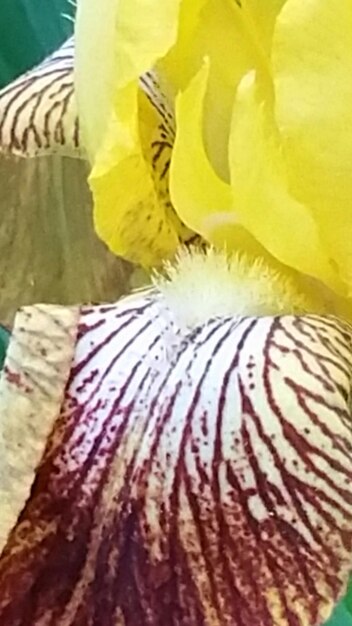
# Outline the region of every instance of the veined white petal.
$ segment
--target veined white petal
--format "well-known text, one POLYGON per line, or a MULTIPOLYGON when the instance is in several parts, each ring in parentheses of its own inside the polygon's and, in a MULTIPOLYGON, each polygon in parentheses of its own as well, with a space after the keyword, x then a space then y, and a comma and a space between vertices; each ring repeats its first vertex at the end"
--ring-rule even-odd
POLYGON ((113 305, 82 307, 75 352, 60 414, 37 473, 30 497, 0 559, 0 624, 11 626, 23 615, 33 624, 73 626, 79 623, 134 624, 203 624, 219 626, 290 626, 320 624, 328 617, 334 602, 344 591, 351 563, 352 528, 352 426, 350 410, 352 352, 352 327, 334 318, 313 315, 264 317, 218 316, 186 332, 179 328, 161 293, 150 289, 113 305))
POLYGON ((85 154, 80 142, 80 134, 74 86, 74 41, 72 37, 57 51, 37 67, 18 78, 0 91, 0 151, 9 154, 28 157, 40 156, 58 152, 63 155, 84 158, 85 154))

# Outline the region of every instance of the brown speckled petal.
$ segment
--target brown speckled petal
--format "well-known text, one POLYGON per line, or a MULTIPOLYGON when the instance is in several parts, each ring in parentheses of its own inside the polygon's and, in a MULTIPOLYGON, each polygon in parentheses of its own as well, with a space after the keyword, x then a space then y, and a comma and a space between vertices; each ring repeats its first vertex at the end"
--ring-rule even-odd
POLYGON ((30 497, 0 559, 0 622, 2 626, 120 626, 313 626, 326 620, 336 599, 344 592, 351 561, 352 535, 352 427, 350 409, 352 352, 352 333, 349 325, 332 318, 313 316, 217 318, 181 336, 158 293, 153 291, 127 298, 116 305, 82 308, 76 350, 58 421, 36 476, 30 497))

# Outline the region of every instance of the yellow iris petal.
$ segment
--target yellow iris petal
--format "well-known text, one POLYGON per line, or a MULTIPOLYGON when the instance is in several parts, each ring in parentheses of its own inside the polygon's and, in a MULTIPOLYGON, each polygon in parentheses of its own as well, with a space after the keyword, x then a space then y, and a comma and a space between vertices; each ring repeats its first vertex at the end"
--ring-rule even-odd
POLYGON ((82 138, 89 157, 92 161, 100 145, 104 138, 111 115, 111 108, 115 70, 115 39, 117 0, 92 0, 88 2, 78 2, 77 15, 75 25, 75 90, 77 98, 82 138))
POLYGON ((209 57, 210 61, 209 77, 205 99, 204 121, 203 134, 207 153, 218 174, 225 180, 229 180, 227 152, 228 138, 233 102, 237 86, 243 75, 251 69, 262 70, 262 77, 270 86, 271 80, 269 72, 268 57, 275 18, 284 0, 271 0, 266 2, 264 10, 259 0, 249 0, 241 2, 241 7, 233 0, 187 0, 183 0, 180 15, 179 34, 175 45, 167 56, 161 63, 161 69, 175 89, 185 89, 202 64, 205 57, 209 57))
POLYGON ((129 0, 118 0, 118 6, 116 26, 116 58, 117 70, 116 83, 117 87, 122 87, 132 80, 137 78, 143 73, 153 67, 157 60, 165 55, 175 42, 177 37, 179 16, 181 0, 129 0))
POLYGON ((265 54, 269 55, 271 49, 272 37, 276 19, 280 11, 287 0, 272 0, 264 2, 261 0, 239 0, 242 8, 244 23, 247 21, 247 27, 254 36, 255 34, 256 41, 253 45, 260 46, 265 54))
POLYGON ((181 0, 147 0, 91 0, 78 3, 76 26, 76 88, 81 122, 83 126, 84 138, 89 154, 93 158, 104 140, 114 112, 114 101, 118 95, 118 90, 124 88, 131 80, 137 80, 142 73, 152 67, 158 58, 162 57, 174 43, 177 35, 179 10, 181 0))
POLYGON ((95 226, 99 235, 114 252, 144 266, 158 265, 164 258, 168 258, 178 245, 178 238, 173 217, 167 215, 167 210, 159 197, 155 186, 149 161, 145 159, 139 133, 137 85, 131 82, 125 89, 120 92, 114 123, 110 125, 107 141, 97 160, 90 177, 90 182, 95 202, 95 226))
POLYGON ((323 238, 340 274, 349 285, 350 295, 352 290, 352 130, 352 5, 351 0, 312 0, 305 2, 298 0, 288 0, 277 22, 273 44, 273 66, 276 96, 276 117, 283 138, 293 186, 298 196, 312 207, 323 238))
POLYGON ((77 85, 82 125, 93 167, 90 179, 95 203, 95 222, 99 234, 114 252, 149 267, 170 256, 189 235, 179 218, 211 242, 231 248, 246 248, 256 255, 267 255, 302 273, 317 278, 341 294, 346 294, 346 283, 352 284, 352 178, 349 171, 352 141, 352 89, 350 81, 352 66, 352 8, 348 0, 332 1, 271 0, 264 5, 258 0, 133 0, 94 0, 81 4, 78 19, 77 85), (156 66, 166 79, 168 96, 178 94, 176 107, 177 135, 171 163, 171 195, 178 217, 173 210, 169 198, 168 167, 174 142, 165 129, 165 108, 141 96, 137 81, 142 72, 156 66))
POLYGON ((252 256, 265 258, 269 264, 279 272, 295 278, 287 266, 325 281, 328 286, 343 290, 322 246, 316 226, 308 208, 293 198, 289 191, 286 171, 275 133, 275 128, 259 99, 253 74, 249 75, 242 81, 233 115, 230 149, 232 187, 220 179, 213 170, 205 151, 202 136, 204 101, 209 73, 208 61, 191 82, 186 90, 178 95, 176 106, 176 116, 178 127, 171 165, 170 190, 173 203, 182 220, 191 228, 202 235, 206 240, 219 247, 225 246, 228 251, 241 249, 252 256))
POLYGON ((230 160, 234 208, 241 222, 267 250, 281 262, 304 273, 322 280, 331 287, 341 290, 342 287, 330 264, 329 259, 322 245, 316 225, 308 207, 296 200, 290 193, 285 163, 276 131, 267 103, 262 102, 256 85, 254 72, 244 78, 239 88, 237 100, 233 113, 233 120, 230 139, 230 160))
MULTIPOLYGON (((270 81, 266 65, 266 56, 275 17, 282 0, 272 0, 269 11, 263 13, 258 0, 249 0, 240 7, 231 0, 164 0, 162 4, 156 0, 103 0, 103 5, 82 3, 79 11, 77 31, 78 43, 77 79, 82 125, 93 167, 90 182, 95 204, 95 222, 98 233, 114 252, 144 265, 156 264, 173 253, 179 242, 188 238, 189 234, 173 211, 168 196, 165 157, 163 167, 156 161, 152 145, 162 143, 157 135, 161 120, 148 114, 148 104, 138 96, 137 79, 143 72, 157 64, 171 84, 170 95, 185 85, 201 65, 206 54, 211 59, 210 72, 202 98, 202 128, 198 127, 203 154, 200 170, 204 165, 209 188, 214 183, 214 197, 221 215, 224 205, 229 206, 229 176, 227 146, 234 94, 243 73, 255 66, 270 81), (98 89, 92 89, 92 80, 96 81, 98 89), (265 46, 256 44, 262 38, 265 46), (231 63, 224 63, 224 58, 231 59, 231 63)), ((208 226, 216 240, 227 241, 230 233, 232 241, 252 239, 239 224, 229 230, 211 214, 208 226)), ((204 207, 197 210, 205 212, 204 207)))
POLYGON ((176 104, 177 133, 172 156, 170 176, 170 192, 172 201, 181 219, 194 230, 207 239, 212 229, 211 222, 216 222, 223 214, 227 215, 227 219, 232 219, 231 206, 231 187, 217 176, 210 164, 205 151, 202 138, 202 128, 204 100, 209 73, 209 65, 207 61, 190 83, 187 89, 177 97, 176 104))
POLYGON ((170 173, 170 191, 171 199, 182 221, 196 232, 201 234, 204 239, 220 249, 225 247, 229 251, 244 251, 250 256, 264 258, 273 265, 273 260, 264 248, 242 225, 234 210, 231 186, 220 179, 212 167, 206 153, 202 135, 204 116, 205 97, 209 76, 210 67, 208 59, 185 90, 178 95, 176 102, 177 133, 173 150, 170 173))
POLYGON ((164 138, 165 111, 154 98, 153 94, 148 94, 149 99, 141 97, 138 85, 139 76, 165 54, 176 40, 180 0, 147 1, 135 0, 110 1, 109 23, 103 18, 104 29, 98 18, 99 12, 84 2, 80 12, 78 32, 85 42, 88 35, 102 46, 106 55, 107 71, 103 67, 99 56, 99 68, 95 66, 94 56, 88 65, 87 48, 77 67, 79 78, 78 85, 83 82, 80 99, 83 124, 90 148, 90 154, 93 165, 90 181, 94 202, 96 230, 112 251, 144 266, 157 265, 174 252, 180 240, 186 239, 189 234, 175 214, 169 202, 167 186, 168 164, 163 144, 170 150, 171 146, 168 137, 164 138), (98 94, 95 101, 95 89, 92 84, 101 69, 104 77, 103 96, 98 94), (93 15, 97 17, 99 25, 95 30, 93 15), (100 112, 102 118, 95 129, 96 119, 100 112), (155 156, 154 144, 160 144, 160 148, 155 156), (89 96, 86 88, 88 79, 91 87, 89 96), (146 133, 147 119, 150 127, 146 133), (149 112, 154 105, 155 112, 149 112))

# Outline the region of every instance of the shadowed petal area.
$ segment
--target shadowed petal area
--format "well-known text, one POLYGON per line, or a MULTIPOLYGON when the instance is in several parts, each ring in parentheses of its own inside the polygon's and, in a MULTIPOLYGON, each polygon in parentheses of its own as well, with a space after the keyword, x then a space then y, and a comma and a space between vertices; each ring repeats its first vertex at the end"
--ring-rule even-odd
MULTIPOLYGON (((30 626, 139 625, 291 626, 321 624, 329 615, 335 600, 344 592, 351 563, 352 532, 351 459, 352 429, 349 402, 351 387, 351 327, 335 318, 312 316, 242 317, 216 317, 188 330, 178 328, 163 296, 156 290, 129 297, 115 305, 81 308, 77 343, 60 413, 37 473, 31 494, 0 558, 0 622, 2 626, 30 626)), ((43 328, 42 341, 51 339, 43 328)), ((19 363, 16 375, 23 374, 19 363)))
POLYGON ((57 152, 64 156, 84 157, 84 151, 80 144, 80 135, 74 87, 73 69, 74 59, 74 42, 72 37, 57 51, 37 67, 23 75, 0 91, 0 151, 9 154, 28 157, 40 156, 57 152))

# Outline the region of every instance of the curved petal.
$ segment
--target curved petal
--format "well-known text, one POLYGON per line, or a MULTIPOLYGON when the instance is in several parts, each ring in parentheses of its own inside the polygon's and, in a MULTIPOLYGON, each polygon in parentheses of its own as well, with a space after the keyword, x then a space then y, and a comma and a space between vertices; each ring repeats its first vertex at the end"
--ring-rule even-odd
POLYGON ((233 192, 233 206, 241 222, 273 256, 283 263, 303 273, 319 279, 342 294, 345 288, 335 272, 328 254, 323 246, 319 231, 310 208, 297 200, 291 193, 285 160, 268 103, 263 101, 253 72, 244 78, 239 88, 236 103, 234 109, 230 140, 230 162, 233 192))
POLYGON ((29 497, 35 474, 61 407, 64 394, 64 388, 69 374, 75 346, 79 309, 54 306, 41 307, 37 306, 24 308, 16 318, 2 373, 0 377, 0 476, 0 553, 6 543, 9 535, 29 497))
POLYGON ((243 18, 248 24, 247 29, 251 32, 255 31, 257 33, 256 38, 262 47, 264 53, 270 56, 274 28, 277 17, 287 0, 270 0, 264 3, 260 0, 239 0, 238 5, 241 5, 242 11, 244 14, 243 18))
POLYGON ((194 29, 190 32, 188 16, 192 2, 188 0, 183 2, 184 24, 181 20, 178 42, 160 65, 170 84, 175 86, 175 91, 186 88, 189 82, 198 71, 205 57, 209 57, 210 61, 209 81, 207 87, 203 129, 206 148, 213 166, 224 180, 228 179, 228 166, 227 147, 229 123, 235 90, 243 73, 254 66, 256 59, 251 47, 241 31, 238 13, 235 2, 210 0, 204 3, 193 21, 194 29), (226 58, 231 59, 231 63, 223 63, 226 58))
POLYGON ((216 626, 251 626, 255 623, 292 626, 322 623, 329 616, 334 602, 345 590, 351 559, 352 536, 351 461, 351 420, 348 400, 351 392, 352 342, 351 327, 331 317, 217 317, 185 333, 176 325, 167 303, 155 292, 126 299, 116 305, 82 308, 77 345, 61 413, 39 469, 30 497, 0 559, 0 619, 2 626, 11 626, 25 616, 34 626, 44 619, 54 625, 71 626, 80 623, 210 623, 216 626))
POLYGON ((74 58, 74 42, 71 38, 63 46, 40 65, 22 76, 0 91, 0 151, 6 153, 27 157, 47 155, 57 152, 62 155, 84 157, 84 151, 80 144, 80 136, 74 88, 73 70, 74 58))
POLYGON ((109 2, 108 17, 101 18, 102 6, 82 6, 78 12, 77 34, 79 43, 77 69, 77 84, 80 114, 93 165, 90 181, 95 207, 95 224, 98 233, 112 251, 144 266, 156 265, 173 254, 179 243, 193 235, 183 226, 172 208, 168 195, 169 154, 173 143, 172 111, 166 105, 166 99, 157 81, 142 79, 140 84, 145 95, 138 89, 139 76, 165 54, 176 38, 179 6, 179 0, 168 0, 162 4, 153 2, 136 2, 109 2), (97 96, 90 88, 90 78, 95 67, 102 87, 97 96), (104 60, 100 50, 95 58, 94 53, 101 43, 104 36, 104 60))
MULTIPOLYGON (((111 127, 112 119, 116 116, 114 105, 119 99, 119 90, 123 90, 132 81, 138 81, 140 75, 153 67, 156 61, 167 52, 176 38, 180 0, 165 0, 161 2, 154 0, 91 0, 91 2, 81 2, 78 6, 76 22, 77 55, 76 72, 76 82, 80 115, 85 139, 90 156, 94 158, 111 127), (94 89, 92 89, 92 76, 94 81, 94 89)), ((130 113, 135 113, 135 106, 130 113)))
POLYGON ((96 230, 113 252, 145 267, 158 265, 173 254, 181 241, 185 241, 194 235, 181 222, 174 211, 169 198, 168 183, 170 156, 174 139, 173 115, 156 79, 145 74, 140 83, 144 91, 140 92, 137 84, 131 83, 120 94, 116 109, 116 117, 111 124, 106 145, 101 151, 90 176, 90 183, 94 198, 94 213, 96 230))
POLYGON ((302 2, 298 0, 288 0, 277 21, 273 46, 273 64, 276 98, 276 117, 283 137, 289 165, 292 172, 292 184, 302 200, 310 204, 328 250, 335 262, 342 277, 348 282, 350 293, 352 288, 352 255, 350 242, 352 238, 352 172, 351 168, 352 150, 352 6, 349 0, 342 0, 338 2, 313 0, 302 2))
POLYGON ((204 101, 209 75, 209 63, 206 62, 184 91, 178 95, 175 110, 177 129, 175 142, 172 155, 170 173, 170 191, 171 199, 181 220, 194 230, 213 243, 220 243, 210 236, 214 229, 217 234, 221 227, 222 218, 236 223, 236 218, 232 212, 232 204, 231 187, 217 176, 209 161, 205 151, 202 134, 204 110, 204 101))
MULTIPOLYGON (((279 222, 272 201, 272 194, 277 194, 278 209, 282 212, 282 229, 294 228, 287 219, 290 209, 284 194, 287 177, 282 166, 282 158, 274 139, 275 127, 264 129, 260 111, 246 111, 245 116, 254 115, 245 123, 249 126, 236 131, 235 143, 231 147, 232 152, 233 189, 219 178, 212 167, 206 154, 202 134, 202 126, 204 118, 204 103, 210 64, 206 62, 184 91, 179 94, 176 101, 176 117, 177 129, 170 170, 170 193, 173 204, 183 222, 195 231, 201 234, 204 239, 219 248, 226 248, 229 252, 241 251, 255 259, 263 259, 273 271, 294 282, 308 295, 319 294, 320 287, 288 267, 288 261, 296 269, 307 271, 308 266, 298 249, 294 265, 286 241, 287 232, 281 232, 282 242, 275 240, 279 222), (276 149, 275 161, 268 168, 269 143, 271 150, 276 149), (260 142, 256 134, 265 132, 260 142), (282 181, 277 180, 281 167, 282 181), (265 215, 264 232, 261 217, 265 215), (271 205, 264 210, 265 201, 271 205), (253 182, 254 176, 260 179, 253 182)), ((345 317, 351 318, 351 309, 333 294, 322 296, 329 303, 330 311, 339 311, 345 317)), ((320 248, 314 224, 307 210, 308 226, 305 235, 309 234, 320 248)), ((322 270, 317 255, 318 246, 312 257, 312 263, 309 267, 311 273, 322 270)), ((243 124, 245 119, 237 103, 234 115, 235 124, 243 124)), ((296 211, 299 204, 292 201, 287 187, 286 194, 296 211)), ((302 205, 301 210, 302 218, 305 210, 302 205)), ((296 224, 299 231, 302 225, 296 224)), ((294 245, 300 245, 298 239, 294 245)))
POLYGON ((284 0, 270 0, 264 4, 256 0, 246 0, 238 3, 233 0, 200 0, 196 1, 184 0, 181 7, 179 32, 177 42, 161 65, 171 85, 178 89, 184 90, 193 76, 199 71, 205 56, 210 58, 209 80, 205 97, 204 126, 204 137, 207 153, 215 170, 225 180, 229 179, 227 147, 232 108, 237 86, 245 73, 254 68, 259 70, 270 91, 271 83, 269 64, 269 56, 272 32, 275 18, 284 0))
POLYGON ((281 263, 276 268, 284 274, 288 272, 287 266, 323 280, 329 285, 343 291, 343 287, 335 275, 319 239, 319 234, 309 210, 293 198, 290 194, 288 179, 278 141, 274 124, 264 110, 257 91, 254 75, 249 75, 241 82, 233 115, 230 146, 230 162, 232 178, 232 189, 216 175, 206 155, 202 135, 202 125, 204 117, 204 99, 207 85, 209 64, 205 63, 185 91, 179 94, 176 103, 176 114, 177 130, 171 165, 170 190, 172 202, 181 218, 186 224, 216 246, 224 246, 229 250, 242 250, 256 257, 265 257, 275 268, 275 258, 281 263), (308 248, 307 241, 311 242, 308 248))
MULTIPOLYGON (((228 126, 235 87, 244 70, 255 65, 261 56, 253 45, 252 13, 258 12, 254 5, 240 9, 226 0, 220 4, 210 0, 200 0, 191 7, 189 1, 178 2, 170 0, 166 3, 110 2, 107 16, 102 24, 102 7, 83 6, 79 9, 77 33, 78 39, 77 84, 83 129, 94 164, 91 183, 96 208, 95 219, 98 232, 114 252, 145 265, 158 264, 163 256, 169 257, 175 250, 179 240, 183 241, 190 235, 174 215, 164 188, 159 189, 160 175, 155 177, 148 167, 149 156, 140 136, 140 118, 144 116, 135 81, 142 72, 157 63, 175 91, 193 69, 207 52, 213 60, 206 100, 206 114, 211 109, 218 120, 215 126, 207 120, 204 126, 207 147, 216 166, 221 162, 222 175, 225 179, 229 171, 226 163, 228 126), (225 41, 233 60, 230 70, 223 62, 225 41), (98 75, 97 95, 90 87, 92 73, 98 75), (104 61, 99 45, 104 36, 104 61), (137 176, 139 182, 133 186, 133 181, 137 176), (225 39, 221 32, 228 32, 225 39)), ((155 120, 154 135, 163 120, 155 120)), ((269 12, 271 21, 279 3, 274 1, 275 11, 269 12)))
POLYGON ((117 2, 113 0, 102 0, 98 3, 93 0, 89 2, 78 2, 75 24, 75 69, 74 80, 83 142, 87 150, 91 162, 104 138, 111 115, 112 99, 116 74, 114 49, 115 43, 116 14, 117 2))
POLYGON ((118 72, 116 79, 116 88, 124 88, 130 81, 138 79, 140 75, 154 66, 156 62, 166 54, 175 42, 177 37, 180 7, 182 0, 165 0, 161 3, 157 0, 119 0, 116 24, 116 68, 118 72))

